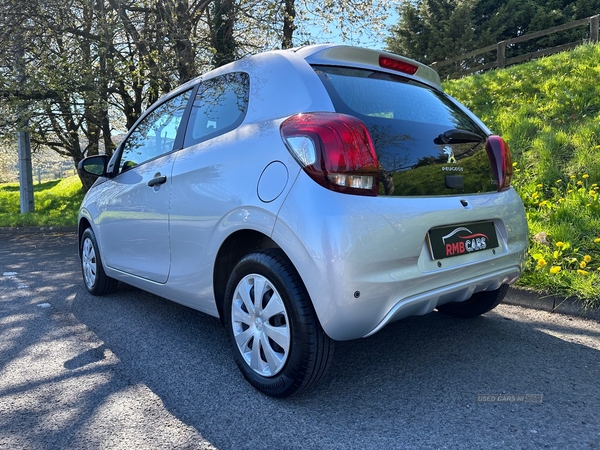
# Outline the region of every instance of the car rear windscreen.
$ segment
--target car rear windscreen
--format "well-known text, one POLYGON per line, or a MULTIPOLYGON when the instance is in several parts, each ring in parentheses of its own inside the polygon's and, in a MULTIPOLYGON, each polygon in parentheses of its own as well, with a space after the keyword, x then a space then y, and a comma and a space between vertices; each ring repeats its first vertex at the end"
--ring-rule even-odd
POLYGON ((485 148, 486 133, 464 111, 442 92, 415 81, 399 76, 371 70, 341 67, 315 66, 315 70, 328 92, 337 112, 352 115, 363 121, 369 130, 376 150, 380 172, 380 195, 408 196, 413 195, 447 195, 496 191, 497 187, 485 148))

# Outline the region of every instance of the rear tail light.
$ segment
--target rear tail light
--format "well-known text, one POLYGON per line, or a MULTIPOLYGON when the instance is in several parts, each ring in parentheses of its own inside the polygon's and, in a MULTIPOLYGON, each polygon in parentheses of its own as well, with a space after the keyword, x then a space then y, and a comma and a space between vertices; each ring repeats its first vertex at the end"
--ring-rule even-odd
POLYGON ((513 175, 513 169, 511 156, 509 148, 506 142, 500 137, 496 135, 492 135, 488 137, 485 147, 492 167, 494 178, 498 186, 498 191, 506 190, 510 187, 513 175))
POLYGON ((379 173, 377 159, 372 141, 365 124, 355 117, 337 113, 320 112, 294 115, 283 122, 280 129, 282 137, 291 153, 299 162, 307 174, 320 185, 335 191, 362 195, 377 196, 379 192, 379 173))

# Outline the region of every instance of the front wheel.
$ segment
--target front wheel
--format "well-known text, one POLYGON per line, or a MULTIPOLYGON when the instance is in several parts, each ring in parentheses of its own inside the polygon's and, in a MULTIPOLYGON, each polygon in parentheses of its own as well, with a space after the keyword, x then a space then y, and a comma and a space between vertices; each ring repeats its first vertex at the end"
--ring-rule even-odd
POLYGON ((497 289, 492 291, 482 291, 475 294, 469 299, 463 302, 456 302, 444 304, 437 307, 439 312, 452 316, 466 318, 476 317, 490 311, 500 304, 504 298, 510 285, 504 284, 497 289))
POLYGON ((280 250, 271 249, 248 254, 236 265, 227 284, 224 309, 224 321, 237 365, 248 382, 260 391, 272 397, 286 397, 315 385, 323 376, 333 355, 333 342, 322 330, 305 287, 296 270, 280 250))
POLYGON ((103 267, 98 246, 93 232, 91 228, 87 228, 82 235, 80 246, 80 253, 82 273, 84 282, 86 288, 91 294, 101 296, 112 292, 117 288, 118 281, 107 276, 103 267))

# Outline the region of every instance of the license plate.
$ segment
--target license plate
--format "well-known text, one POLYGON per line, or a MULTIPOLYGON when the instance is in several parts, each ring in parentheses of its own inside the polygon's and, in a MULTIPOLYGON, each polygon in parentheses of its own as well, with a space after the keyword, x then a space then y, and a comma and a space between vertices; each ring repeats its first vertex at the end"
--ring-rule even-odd
POLYGON ((474 223, 431 229, 428 234, 428 238, 429 248, 432 255, 433 259, 442 259, 476 252, 499 247, 495 226, 492 222, 479 222, 474 223))

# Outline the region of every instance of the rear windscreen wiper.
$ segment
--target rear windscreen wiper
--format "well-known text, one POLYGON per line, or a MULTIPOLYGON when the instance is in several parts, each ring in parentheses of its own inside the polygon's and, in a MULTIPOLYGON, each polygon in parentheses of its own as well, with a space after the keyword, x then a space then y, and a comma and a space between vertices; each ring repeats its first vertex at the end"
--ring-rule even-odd
POLYGON ((433 139, 435 144, 448 144, 461 143, 476 142, 480 142, 484 141, 484 137, 480 135, 470 131, 462 129, 451 129, 441 133, 437 138, 433 139))

